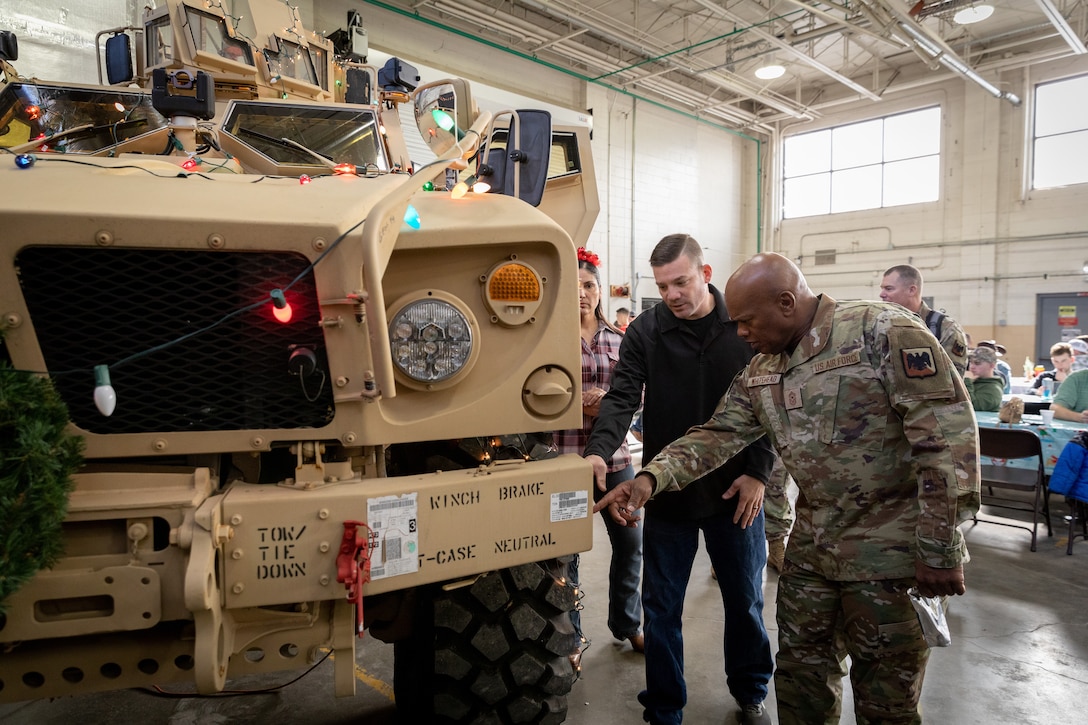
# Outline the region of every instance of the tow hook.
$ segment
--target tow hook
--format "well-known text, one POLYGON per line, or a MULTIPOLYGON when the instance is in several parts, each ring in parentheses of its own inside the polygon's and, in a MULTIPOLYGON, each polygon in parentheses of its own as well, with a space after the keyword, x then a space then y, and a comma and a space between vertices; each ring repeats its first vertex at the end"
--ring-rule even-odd
POLYGON ((357 636, 363 637, 363 585, 370 580, 370 530, 368 525, 362 521, 343 521, 344 532, 337 559, 337 581, 343 583, 348 591, 347 598, 355 603, 357 618, 357 636))

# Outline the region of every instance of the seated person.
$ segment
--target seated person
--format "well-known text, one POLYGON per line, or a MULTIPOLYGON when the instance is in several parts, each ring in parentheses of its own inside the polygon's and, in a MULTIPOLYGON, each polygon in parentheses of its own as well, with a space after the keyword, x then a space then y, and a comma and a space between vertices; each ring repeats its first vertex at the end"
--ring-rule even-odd
POLYGON ((997 359, 995 349, 980 345, 970 355, 968 359, 968 368, 964 375, 964 382, 973 407, 977 411, 999 411, 1002 402, 1003 388, 1003 381, 995 373, 997 359))
POLYGON ((997 360, 995 368, 995 374, 1001 379, 1003 386, 1003 393, 1007 394, 1011 392, 1011 368, 1005 361, 1001 359, 1007 352, 1006 348, 1002 345, 993 340, 985 340, 978 343, 978 347, 988 347, 994 351, 997 360))
POLYGON ((1088 370, 1079 370, 1071 373, 1062 384, 1050 407, 1056 419, 1071 421, 1082 423, 1088 423, 1088 370))
POLYGON ((1068 342, 1073 353, 1074 358, 1071 368, 1072 373, 1084 369, 1088 369, 1088 340, 1085 339, 1086 336, 1079 336, 1068 342))
POLYGON ((1052 391, 1057 392, 1059 386, 1066 378, 1070 374, 1073 361, 1073 350, 1069 343, 1061 342, 1052 345, 1050 350, 1051 362, 1055 369, 1038 374, 1031 387, 1040 395, 1044 380, 1048 379, 1053 381, 1052 391))

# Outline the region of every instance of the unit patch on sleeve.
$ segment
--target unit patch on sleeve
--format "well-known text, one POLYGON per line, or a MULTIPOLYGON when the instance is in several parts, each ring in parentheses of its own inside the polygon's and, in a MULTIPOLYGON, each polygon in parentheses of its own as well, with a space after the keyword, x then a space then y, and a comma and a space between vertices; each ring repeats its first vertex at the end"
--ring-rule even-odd
POLYGON ((894 379, 894 401, 899 402, 911 400, 946 398, 952 400, 957 397, 954 379, 958 377, 948 357, 929 331, 910 319, 904 317, 893 321, 887 332, 889 348, 888 364, 892 366, 894 379))
POLYGON ((907 378, 927 378, 937 374, 933 350, 928 347, 917 347, 901 349, 903 369, 907 378))

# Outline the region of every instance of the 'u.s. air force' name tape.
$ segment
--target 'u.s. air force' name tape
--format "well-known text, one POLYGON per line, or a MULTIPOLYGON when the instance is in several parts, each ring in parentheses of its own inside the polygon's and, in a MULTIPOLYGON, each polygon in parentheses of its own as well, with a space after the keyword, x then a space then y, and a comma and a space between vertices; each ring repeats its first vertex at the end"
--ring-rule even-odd
MULTIPOLYGON (((820 373, 831 369, 858 364, 861 360, 860 351, 854 351, 850 353, 841 354, 824 360, 818 360, 812 364, 812 373, 820 373)), ((750 377, 748 381, 748 387, 755 387, 778 384, 783 376, 777 373, 750 377)))

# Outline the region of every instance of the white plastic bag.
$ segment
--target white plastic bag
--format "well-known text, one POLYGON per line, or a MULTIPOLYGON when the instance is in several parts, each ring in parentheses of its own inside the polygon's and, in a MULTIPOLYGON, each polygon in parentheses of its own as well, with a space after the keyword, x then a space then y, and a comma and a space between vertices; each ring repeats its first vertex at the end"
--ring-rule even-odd
POLYGON ((913 587, 907 593, 915 609, 927 644, 931 647, 945 647, 951 645, 951 638, 945 614, 944 603, 944 598, 939 596, 927 597, 921 596, 917 589, 913 587))

